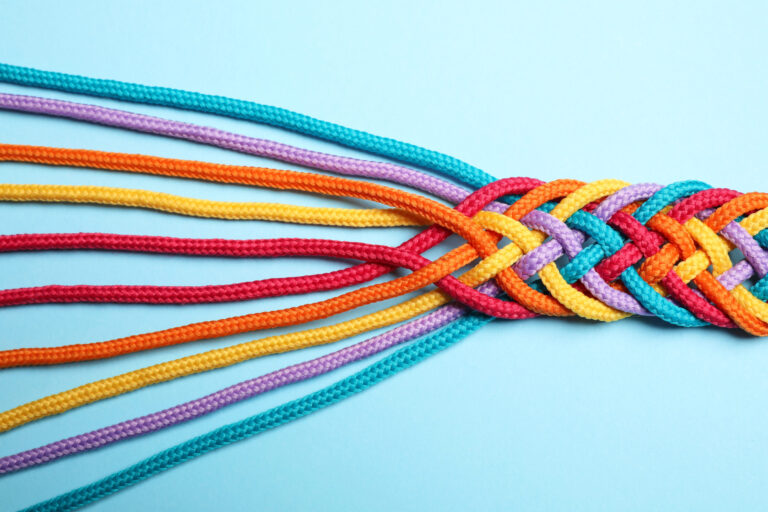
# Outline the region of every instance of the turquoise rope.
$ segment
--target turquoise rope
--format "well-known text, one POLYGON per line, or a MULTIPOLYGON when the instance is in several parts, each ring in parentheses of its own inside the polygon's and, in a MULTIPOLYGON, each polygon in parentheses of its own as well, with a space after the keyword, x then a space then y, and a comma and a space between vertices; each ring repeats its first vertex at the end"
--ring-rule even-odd
POLYGON ((74 510, 138 483, 155 475, 214 450, 251 437, 303 417, 363 391, 447 348, 471 334, 489 322, 492 318, 475 313, 470 313, 437 332, 401 349, 360 371, 323 389, 243 420, 224 426, 163 451, 127 468, 112 474, 100 480, 25 509, 25 511, 65 511, 74 510))
POLYGON ((655 215, 661 211, 665 207, 682 198, 710 188, 711 186, 703 182, 692 180, 688 180, 671 184, 661 189, 645 202, 635 211, 634 216, 640 223, 644 225, 655 215))

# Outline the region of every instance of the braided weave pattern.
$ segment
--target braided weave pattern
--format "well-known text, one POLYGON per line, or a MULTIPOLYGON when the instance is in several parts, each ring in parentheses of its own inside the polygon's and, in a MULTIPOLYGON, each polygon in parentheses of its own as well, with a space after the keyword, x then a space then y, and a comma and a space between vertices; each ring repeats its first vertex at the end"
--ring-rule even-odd
MULTIPOLYGON (((486 323, 490 319, 472 315, 467 318, 456 321, 449 327, 437 334, 419 341, 413 345, 400 350, 391 356, 348 378, 310 395, 233 424, 223 427, 159 453, 141 462, 98 481, 36 505, 26 510, 73 510, 104 497, 215 449, 253 436, 326 407, 342 399, 357 393, 406 368, 411 366, 458 341, 486 323)), ((759 228, 749 223, 745 230, 748 234, 751 227, 753 231, 759 228)))
MULTIPOLYGON (((710 291, 708 298, 719 307, 719 311, 695 294, 685 290, 672 268, 679 260, 685 248, 692 248, 693 240, 689 237, 698 235, 697 241, 704 251, 688 251, 686 260, 696 254, 697 261, 705 259, 718 260, 717 275, 731 269, 730 260, 724 261, 722 254, 731 249, 715 233, 727 227, 737 216, 763 208, 764 198, 761 194, 750 194, 739 197, 737 193, 725 190, 704 191, 704 184, 684 184, 676 188, 690 187, 692 192, 698 192, 676 207, 669 218, 679 223, 692 223, 688 233, 682 234, 673 225, 666 223, 667 235, 675 238, 678 246, 660 253, 662 239, 642 227, 642 222, 615 208, 607 216, 608 208, 602 206, 602 220, 609 220, 617 230, 632 241, 632 245, 622 248, 620 253, 601 263, 595 262, 592 266, 600 265, 603 275, 596 275, 588 268, 580 277, 591 292, 616 309, 634 313, 645 313, 648 309, 625 295, 612 292, 605 286, 606 278, 616 278, 642 257, 649 259, 642 265, 648 271, 662 265, 667 269, 666 275, 659 275, 676 299, 686 305, 699 320, 721 326, 732 326, 734 322, 755 335, 766 331, 760 317, 763 308, 737 282, 732 296, 742 300, 740 305, 726 298, 724 287, 717 288, 710 278, 696 274, 687 279, 710 291), (724 225, 713 231, 711 224, 708 230, 692 216, 713 206, 724 207, 711 217, 713 225, 718 220, 724 225), (720 217, 728 216, 726 202, 735 213, 724 221, 720 217), (605 270, 613 266, 612 274, 605 270), (732 318, 726 317, 726 309, 732 318)), ((288 176, 304 178, 297 173, 261 169, 257 171, 271 171, 273 179, 240 179, 248 169, 143 157, 80 151, 8 146, 0 149, 2 158, 45 163, 84 165, 178 175, 191 175, 231 182, 269 183, 273 186, 286 186, 283 181, 276 184, 275 173, 282 173, 277 180, 284 180, 288 176)), ((625 185, 618 182, 601 184, 598 193, 584 201, 578 195, 585 196, 587 187, 578 182, 561 182, 553 187, 542 186, 511 207, 507 213, 511 218, 528 201, 538 202, 524 211, 526 216, 549 200, 569 194, 546 218, 540 218, 547 213, 539 212, 535 214, 544 224, 566 219, 593 200, 602 200, 608 192, 616 192, 625 185), (559 210, 567 212, 567 216, 559 220, 554 213, 559 210)), ((575 300, 567 299, 571 307, 529 289, 521 302, 527 308, 539 313, 554 314, 567 314, 569 310, 580 314, 578 304, 586 301, 581 297, 575 295, 575 300)), ((698 323, 691 315, 654 297, 647 300, 653 304, 649 309, 666 320, 675 323, 694 325, 698 323)), ((416 201, 391 201, 387 203, 403 207, 414 213, 439 221, 451 216, 443 212, 452 211, 435 203, 423 205, 416 201), (447 216, 425 213, 429 207, 447 216)), ((483 239, 463 221, 443 225, 460 231, 465 238, 482 241, 480 251, 486 258, 492 254, 487 238, 483 239)), ((754 267, 762 268, 766 266, 755 259, 762 255, 762 250, 753 238, 741 236, 738 240, 745 249, 745 254, 754 267)), ((381 195, 407 195, 381 186, 368 185, 376 191, 371 194, 356 192, 347 194, 379 201, 381 195)), ((504 288, 514 299, 519 299, 519 285, 508 272, 504 288), (517 293, 511 289, 518 284, 517 293)), ((630 272, 624 284, 647 294, 648 288, 638 282, 638 272, 630 272)), ((557 280, 549 267, 550 261, 541 267, 543 282, 557 280)), ((569 256, 579 258, 580 244, 572 242, 569 256)), ((532 239, 523 246, 524 253, 532 251, 537 242, 532 239)), ((291 187, 299 189, 324 190, 323 186, 309 187, 291 183, 291 187)), ((678 192, 672 192, 671 200, 680 200, 685 196, 678 192)), ((540 234, 555 235, 551 227, 541 229, 540 234)), ((736 224, 731 224, 730 231, 744 234, 736 224)), ((617 251, 601 243, 604 255, 609 251, 617 251)), ((636 201, 643 199, 642 195, 633 198, 625 190, 624 195, 636 201)), ((603 320, 611 316, 610 311, 604 310, 603 320)), ((336 179, 338 183, 346 185, 349 180, 336 179)), ((751 223, 759 222, 759 216, 754 216, 751 223)), ((646 204, 640 210, 644 215, 647 210, 646 204)), ((654 216, 645 214, 647 223, 654 216)), ((629 201, 624 201, 623 207, 629 207, 629 201)), ((659 225, 663 220, 655 220, 654 224, 659 225)), ((595 315, 581 314, 594 319, 595 315)), ((684 269, 694 265, 690 261, 684 269)), ((668 205, 661 205, 657 212, 668 205)), ((765 227, 759 224, 758 231, 765 227)), ((655 194, 654 199, 662 197, 655 194)), ((620 194, 614 201, 620 200, 620 194)), ((669 194, 671 189, 664 189, 669 194)))
MULTIPOLYGON (((632 314, 651 315, 676 325, 738 327, 753 335, 768 335, 768 234, 768 195, 712 188, 700 182, 683 182, 664 187, 651 184, 630 185, 613 179, 587 184, 570 179, 546 183, 523 179, 499 181, 460 160, 412 145, 350 129, 277 108, 203 94, 53 73, 0 64, 0 80, 132 101, 178 107, 271 124, 446 173, 480 190, 468 196, 466 190, 393 164, 373 164, 306 151, 188 125, 128 113, 50 100, 0 95, 0 108, 44 112, 208 143, 319 168, 386 179, 435 190, 438 196, 460 204, 455 210, 363 183, 359 188, 282 186, 245 175, 284 171, 245 167, 233 181, 225 166, 93 152, 61 153, 50 148, 4 147, 2 159, 154 173, 358 197, 398 208, 394 210, 295 209, 289 206, 205 202, 142 191, 125 191, 96 187, 0 186, 0 199, 83 202, 153 208, 182 214, 237 219, 249 218, 348 226, 436 225, 397 248, 323 240, 243 241, 163 239, 160 247, 149 248, 150 238, 99 234, 18 235, 0 238, 0 251, 87 249, 206 254, 212 251, 237 258, 251 250, 257 257, 330 255, 367 262, 335 273, 298 278, 306 281, 270 280, 217 287, 52 287, 0 291, 0 305, 56 301, 179 302, 231 300, 326 289, 364 283, 399 265, 414 272, 408 276, 347 293, 328 301, 284 310, 202 323, 100 343, 41 349, 19 349, 0 353, 3 365, 46 364, 104 357, 176 343, 322 318, 434 284, 442 288, 383 311, 333 326, 254 341, 150 367, 51 396, 0 414, 0 429, 6 430, 48 415, 151 384, 273 353, 328 342, 410 318, 453 299, 489 316, 471 312, 437 334, 418 341, 358 373, 316 393, 181 444, 104 479, 38 505, 29 510, 68 510, 80 507, 190 459, 306 415, 363 390, 455 343, 493 318, 526 318, 537 314, 572 315, 609 322, 632 314), (431 262, 419 255, 455 232, 468 243, 431 262), (495 279, 511 300, 493 299, 498 290, 488 280, 495 279), (476 266, 457 279, 450 274, 472 261, 476 266), (502 236, 510 242, 500 250, 497 246, 502 236), (564 255, 568 263, 555 264, 564 255)), ((0 460, 0 472, 9 472, 183 421, 283 384, 312 376, 419 335, 463 315, 461 306, 447 306, 429 316, 424 330, 414 326, 384 340, 376 338, 322 358, 260 378, 172 410, 179 420, 167 421, 168 410, 0 460)))
MULTIPOLYGON (((727 327, 737 325, 754 334, 765 335, 765 304, 740 284, 755 269, 765 268, 765 253, 753 236, 765 228, 768 217, 765 194, 742 194, 688 182, 660 189, 655 186, 630 186, 612 179, 587 185, 568 180, 537 185, 525 180, 499 180, 471 195, 453 214, 472 202, 478 209, 501 195, 529 190, 502 215, 480 211, 472 219, 487 232, 502 234, 513 241, 502 250, 493 250, 463 281, 467 289, 506 271, 525 254, 512 275, 528 289, 520 302, 533 311, 558 314, 561 309, 588 318, 606 321, 618 320, 633 312, 653 314, 678 325, 701 325, 706 322, 727 327), (560 271, 555 264, 556 251, 541 259, 542 243, 547 235, 573 260, 560 271), (537 272, 548 295, 528 287, 520 276, 537 272), (736 245, 749 257, 740 267, 732 267, 728 253, 736 245), (734 246, 716 234, 730 228, 734 246), (693 279, 703 296, 684 285, 693 279), (581 234, 566 224, 578 218, 581 234), (583 250, 585 235, 597 242, 583 250), (544 207, 555 198, 564 198, 552 209, 544 207), (668 293, 688 310, 663 296, 668 293), (634 266, 641 256, 645 258, 638 271, 634 266), (719 280, 708 271, 711 264, 719 280), (750 214, 739 223, 733 222, 746 214, 750 214), (623 284, 608 282, 619 277, 623 284), (580 287, 569 284, 581 279, 580 287), (739 289, 746 301, 739 301, 739 289), (661 240, 670 240, 662 249, 661 240), (525 224, 514 217, 526 218, 525 224)), ((393 297, 445 278, 453 271, 477 255, 469 246, 462 246, 433 263, 426 263, 412 274, 393 281, 356 290, 321 303, 198 324, 96 344, 40 349, 21 349, 2 353, 8 365, 101 357, 168 344, 274 326, 300 323, 308 318, 320 318, 376 300, 393 297)), ((0 415, 0 428, 6 430, 39 418, 157 382, 242 361, 247 358, 298 348, 294 339, 269 339, 251 343, 247 352, 239 345, 107 379, 21 406, 0 415)), ((517 319, 531 315, 519 305, 484 296, 476 301, 455 289, 451 295, 468 305, 488 311, 490 315, 517 319), (486 304, 503 304, 512 310, 496 309, 486 304)), ((430 299, 432 308, 448 299, 439 293, 430 299)), ((474 241, 475 232, 463 225, 461 231, 474 241)), ((508 292, 514 299, 518 291, 513 284, 508 292)), ((429 217, 446 222, 436 214, 423 214, 429 217)), ((462 221, 474 224, 469 217, 459 216, 462 221)))
MULTIPOLYGON (((458 202, 467 196, 467 191, 450 183, 401 166, 382 162, 369 161, 320 153, 290 146, 273 141, 257 139, 206 127, 96 106, 43 98, 5 94, 0 94, 0 108, 58 116, 111 126, 185 139, 243 152, 344 174, 371 177, 393 181, 421 189, 454 202, 458 202)), ((47 80, 52 83, 65 83, 74 77, 53 73, 45 73, 47 80)), ((464 180, 464 174, 455 172, 450 166, 442 171, 460 180, 464 180)), ((502 203, 491 203, 486 208, 502 213, 506 208, 502 203)), ((382 143, 379 137, 363 134, 375 144, 382 143)), ((83 79, 94 89, 98 88, 99 81, 83 79)), ((167 90, 167 101, 174 102, 174 93, 167 90)), ((479 181, 487 180, 487 175, 475 174, 479 181)), ((183 102, 176 102, 173 106, 184 108, 183 102)), ((16 79, 23 80, 24 74, 19 73, 16 79)), ((322 121, 316 121, 319 126, 328 125, 322 121)), ((637 307, 635 312, 642 312, 643 308, 637 307)), ((399 147, 405 151, 408 145, 399 147)), ((754 291, 760 294, 759 287, 754 291)))

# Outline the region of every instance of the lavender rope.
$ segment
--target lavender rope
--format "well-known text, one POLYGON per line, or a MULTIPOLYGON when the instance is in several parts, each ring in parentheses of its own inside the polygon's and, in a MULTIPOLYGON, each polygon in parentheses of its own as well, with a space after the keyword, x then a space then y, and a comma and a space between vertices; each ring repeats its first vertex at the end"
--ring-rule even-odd
MULTIPOLYGON (((0 109, 54 116, 196 142, 257 156, 346 175, 380 179, 402 184, 422 190, 453 203, 458 204, 471 192, 467 189, 427 174, 396 164, 338 156, 296 147, 274 141, 245 136, 209 127, 92 105, 38 97, 0 93, 0 109)), ((495 201, 485 209, 503 213, 508 206, 495 201)))

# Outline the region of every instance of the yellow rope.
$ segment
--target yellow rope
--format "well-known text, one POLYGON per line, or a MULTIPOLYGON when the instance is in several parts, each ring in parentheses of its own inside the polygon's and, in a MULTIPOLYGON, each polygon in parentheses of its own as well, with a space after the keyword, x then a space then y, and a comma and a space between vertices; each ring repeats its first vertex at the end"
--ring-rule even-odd
POLYGON ((216 201, 182 197, 170 194, 150 191, 97 186, 89 186, 14 184, 0 184, 0 201, 27 202, 57 202, 80 203, 144 208, 189 216, 235 220, 260 220, 332 226, 367 227, 422 226, 430 223, 417 216, 399 209, 357 209, 297 206, 272 203, 251 202, 247 203, 216 201))

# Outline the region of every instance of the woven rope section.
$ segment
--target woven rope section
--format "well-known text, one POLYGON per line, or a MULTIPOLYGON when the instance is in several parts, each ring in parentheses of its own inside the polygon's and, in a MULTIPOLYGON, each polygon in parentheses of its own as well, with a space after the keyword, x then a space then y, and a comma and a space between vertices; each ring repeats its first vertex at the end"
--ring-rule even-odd
MULTIPOLYGON (((380 185, 274 169, 238 167, 113 153, 0 145, 0 159, 150 173, 327 193, 374 200, 399 209, 392 212, 401 218, 424 219, 437 224, 414 239, 424 243, 403 244, 399 251, 380 246, 326 241, 288 241, 276 249, 274 242, 266 249, 266 241, 250 241, 248 256, 328 256, 361 260, 354 273, 332 275, 337 288, 368 281, 397 265, 416 271, 388 291, 377 288, 377 294, 361 294, 365 303, 403 294, 435 282, 453 298, 492 317, 521 318, 528 312, 551 315, 575 314, 593 320, 612 321, 631 314, 654 315, 670 323, 685 326, 711 325, 741 328, 754 335, 768 335, 768 308, 764 301, 768 256, 765 251, 768 195, 759 193, 742 194, 689 181, 664 187, 607 180, 586 184, 571 179, 545 183, 522 179, 499 180, 479 189, 453 210, 425 198, 380 185), (465 283, 455 282, 450 274, 479 255, 483 258, 476 268, 482 280, 496 278, 513 303, 478 295, 465 283), (470 243, 432 263, 418 254, 442 241, 449 233, 457 233, 470 243), (523 195, 502 215, 480 210, 510 192, 523 195), (502 235, 512 242, 499 252, 496 245, 502 235), (744 284, 754 277, 757 282, 750 288, 744 284), (565 255, 567 264, 554 264, 565 255)), ((117 302, 184 303, 228 301, 329 289, 329 275, 274 281, 242 283, 214 287, 110 286, 45 287, 0 291, 0 305, 52 302, 117 302)), ((0 250, 98 249, 148 251, 148 245, 159 240, 100 234, 61 235, 12 235, 0 238, 0 250)), ((153 192, 111 189, 103 202, 160 209, 194 215, 195 200, 172 196, 161 204, 152 204, 153 192)), ((243 256, 244 242, 165 239, 152 252, 243 256)), ((390 225, 378 210, 315 209, 313 222, 353 225, 390 225)), ((49 195, 22 186, 10 196, 10 185, 0 185, 3 200, 80 200, 81 190, 72 186, 71 197, 58 191, 49 195)), ((282 204, 278 213, 266 212, 264 217, 306 223, 306 211, 282 204)), ((81 192, 90 200, 98 201, 90 187, 81 192)), ((361 304, 354 300, 341 307, 344 311, 361 304)))
POLYGON ((305 173, 80 150, 0 145, 0 160, 156 174, 364 199, 390 208, 353 210, 256 203, 216 202, 145 191, 86 186, 0 185, 0 200, 84 203, 150 209, 177 214, 240 221, 259 220, 353 227, 426 226, 422 232, 397 247, 316 239, 238 240, 185 239, 101 233, 28 234, 0 236, 0 251, 101 250, 231 257, 332 257, 360 263, 337 272, 212 286, 56 285, 0 291, 0 306, 60 302, 98 302, 180 304, 232 301, 362 286, 327 300, 286 309, 203 322, 96 343, 0 351, 0 367, 55 364, 109 357, 174 344, 326 318, 364 305, 422 290, 422 295, 392 307, 334 325, 259 339, 178 359, 87 384, 0 413, 0 431, 150 385, 276 353, 328 343, 433 312, 389 332, 322 357, 259 377, 178 406, 0 459, 0 473, 11 472, 167 427, 297 380, 304 380, 431 332, 367 368, 320 391, 188 441, 94 483, 35 506, 33 510, 66 510, 80 507, 200 455, 305 416, 359 392, 453 344, 495 317, 509 319, 571 315, 608 322, 635 315, 656 317, 673 325, 737 328, 756 336, 768 335, 768 195, 713 188, 694 180, 664 186, 607 180, 591 183, 563 179, 548 183, 526 178, 499 180, 455 158, 392 139, 380 137, 274 107, 191 92, 46 72, 0 64, 0 81, 207 112, 282 127, 446 174, 472 187, 475 192, 396 164, 339 157, 189 124, 57 100, 0 94, 0 108, 59 116, 189 140, 343 174, 384 179, 428 192, 457 206, 452 208, 422 196, 375 184, 305 173), (422 255, 456 234, 465 244, 430 260, 422 255), (410 271, 403 277, 369 284, 397 267, 410 271))

